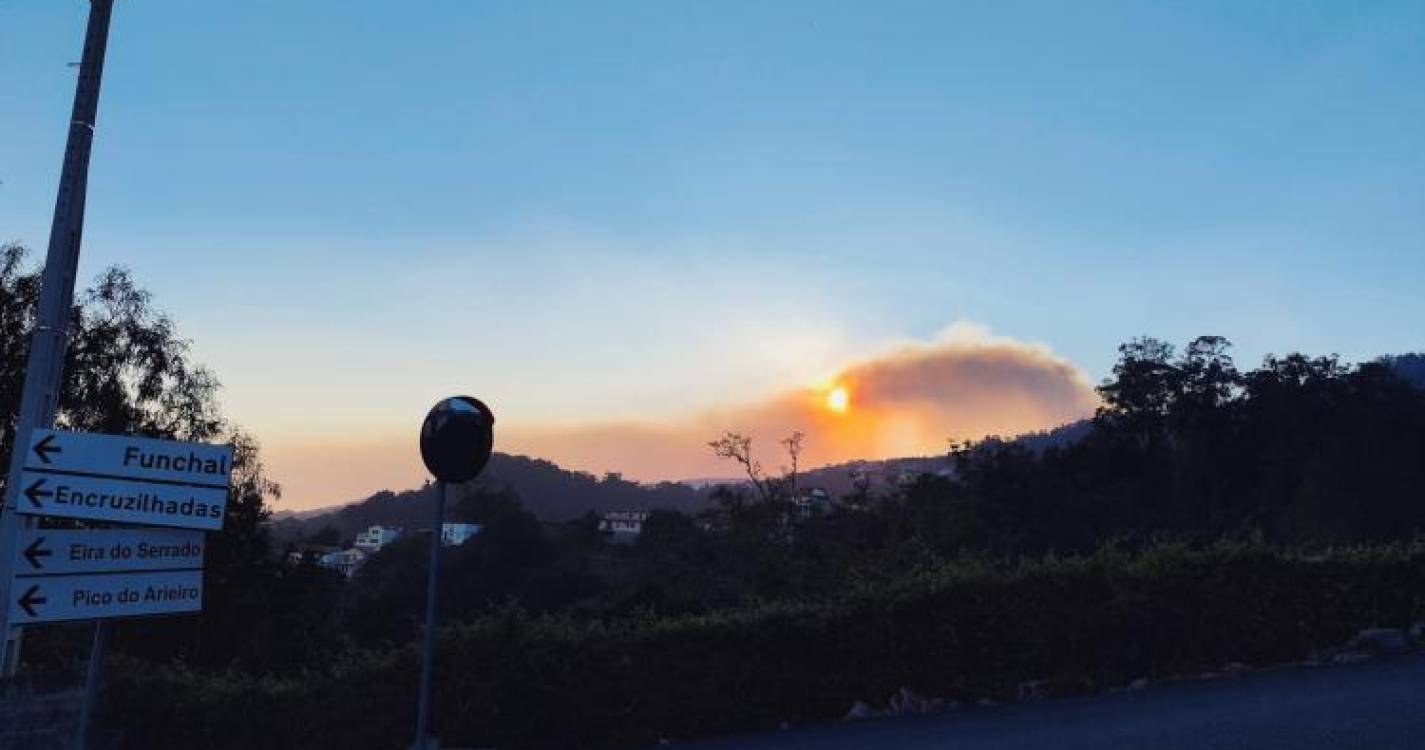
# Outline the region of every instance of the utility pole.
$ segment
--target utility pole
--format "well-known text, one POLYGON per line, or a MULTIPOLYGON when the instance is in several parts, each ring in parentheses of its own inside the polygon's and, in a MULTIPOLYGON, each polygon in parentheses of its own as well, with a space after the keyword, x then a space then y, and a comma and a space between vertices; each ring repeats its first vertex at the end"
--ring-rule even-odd
POLYGON ((50 237, 41 281, 40 300, 31 341, 0 520, 0 634, 5 636, 0 651, 0 676, 13 676, 19 661, 20 631, 8 622, 15 550, 21 523, 17 510, 20 494, 20 474, 25 461, 25 450, 32 430, 52 427, 61 390, 83 225, 88 172, 113 0, 91 0, 88 22, 50 237))

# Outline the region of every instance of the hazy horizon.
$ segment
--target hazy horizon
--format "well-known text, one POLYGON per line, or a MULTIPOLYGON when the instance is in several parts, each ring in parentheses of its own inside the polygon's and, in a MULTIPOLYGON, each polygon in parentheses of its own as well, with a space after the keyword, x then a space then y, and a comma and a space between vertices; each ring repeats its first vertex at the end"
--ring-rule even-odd
MULTIPOLYGON (((620 420, 538 428, 496 426, 496 451, 550 460, 564 468, 595 473, 615 472, 641 482, 738 475, 738 467, 716 457, 706 443, 729 429, 754 436, 754 451, 769 472, 777 472, 786 459, 776 441, 796 430, 806 433, 803 467, 944 453, 950 441, 994 435, 1011 436, 1056 427, 1090 415, 1098 400, 1080 371, 1044 348, 993 336, 975 326, 961 325, 947 330, 935 343, 898 346, 837 371, 818 383, 773 394, 763 399, 656 421, 620 420)), ((399 490, 421 485, 426 475, 417 455, 414 431, 365 442, 343 441, 266 450, 270 470, 277 481, 300 473, 282 463, 327 464, 322 477, 342 477, 338 483, 286 485, 283 506, 293 509, 328 505, 365 497, 381 489, 399 490), (398 477, 386 485, 377 477, 398 477)))

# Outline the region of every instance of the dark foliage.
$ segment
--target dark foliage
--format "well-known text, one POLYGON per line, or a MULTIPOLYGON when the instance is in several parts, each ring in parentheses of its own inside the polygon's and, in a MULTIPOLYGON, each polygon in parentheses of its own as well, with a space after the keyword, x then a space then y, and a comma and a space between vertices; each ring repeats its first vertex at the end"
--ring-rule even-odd
MULTIPOLYGON (((596 591, 589 551, 601 542, 585 524, 547 525, 525 510, 511 493, 475 490, 462 498, 450 511, 450 518, 482 524, 481 533, 461 545, 442 549, 441 616, 447 620, 470 619, 496 605, 515 600, 532 612, 563 611, 596 591)), ((425 585, 429 555, 429 535, 412 533, 381 549, 362 566, 352 587, 351 600, 344 624, 359 644, 391 646, 407 642, 417 634, 424 611, 425 585)))
MULTIPOLYGON (((763 605, 702 616, 586 621, 502 611, 445 630, 441 640, 434 730, 450 745, 481 747, 538 748, 649 746, 661 739, 839 718, 858 699, 881 704, 902 687, 952 700, 1011 699, 1021 681, 1043 680, 1052 694, 1123 685, 1137 678, 1193 673, 1237 662, 1259 666, 1310 656, 1315 648, 1337 645, 1363 624, 1403 625, 1425 617, 1425 554, 1410 544, 1303 556, 1247 542, 1218 544, 1200 551, 1169 543, 1133 555, 1108 548, 1086 558, 1046 559, 1001 570, 974 563, 950 563, 886 586, 856 587, 831 600, 763 605)), ((400 748, 410 741, 417 650, 410 646, 380 655, 364 654, 342 662, 327 676, 292 679, 258 678, 239 673, 204 674, 181 668, 125 668, 109 709, 134 748, 400 748)))
POLYGON ((1394 370, 1396 374, 1420 388, 1425 388, 1425 354, 1415 353, 1382 357, 1380 362, 1394 370))
POLYGON ((1018 445, 991 442, 961 447, 953 456, 959 477, 942 491, 944 513, 971 513, 971 523, 993 529, 972 546, 998 553, 1091 549, 1103 539, 1168 535, 1198 541, 1259 530, 1274 541, 1297 545, 1406 540, 1425 527, 1425 463, 1425 393, 1398 374, 1400 370, 1377 362, 1348 367, 1335 357, 1271 356, 1256 370, 1239 373, 1229 355, 1225 339, 1203 336, 1178 355, 1170 345, 1144 338, 1123 346, 1113 377, 1099 389, 1105 398, 1089 434, 1077 442, 1033 455, 1018 445))

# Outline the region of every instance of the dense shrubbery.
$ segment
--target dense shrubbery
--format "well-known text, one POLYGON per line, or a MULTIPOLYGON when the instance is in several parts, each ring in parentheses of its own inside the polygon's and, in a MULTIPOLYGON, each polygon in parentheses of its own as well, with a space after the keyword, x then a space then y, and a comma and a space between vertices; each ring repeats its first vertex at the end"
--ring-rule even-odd
MULTIPOLYGON (((1019 682, 1042 679, 1066 691, 1099 688, 1148 677, 1195 672, 1237 662, 1267 664, 1305 657, 1318 648, 1339 644, 1360 627, 1375 624, 1403 626, 1425 616, 1425 546, 1393 545, 1305 554, 1286 552, 1253 541, 1217 544, 1203 551, 1165 542, 1135 554, 1107 548, 1087 557, 1047 558, 1003 568, 974 562, 951 563, 889 585, 856 590, 831 600, 767 604, 697 616, 585 621, 504 610, 443 631, 435 727, 448 744, 509 747, 576 747, 637 744, 658 739, 840 717, 856 700, 881 701, 901 687, 955 699, 1012 697, 1019 682)), ((409 741, 414 710, 415 649, 410 647, 376 656, 349 659, 325 674, 278 679, 235 673, 216 675, 138 665, 116 670, 109 708, 113 723, 126 727, 133 747, 397 748, 409 741)))

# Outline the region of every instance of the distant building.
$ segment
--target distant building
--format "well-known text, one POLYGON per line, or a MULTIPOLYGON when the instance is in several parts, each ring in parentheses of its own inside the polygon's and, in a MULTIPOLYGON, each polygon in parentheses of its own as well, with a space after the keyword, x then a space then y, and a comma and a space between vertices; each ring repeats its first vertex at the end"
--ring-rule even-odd
POLYGON ((346 577, 350 579, 365 561, 368 555, 360 549, 353 548, 325 554, 318 558, 318 565, 336 570, 346 577))
MULTIPOLYGON (((337 549, 314 556, 318 565, 337 570, 350 579, 370 556, 406 533, 404 528, 374 525, 357 535, 354 548, 343 550, 337 549)), ((443 546, 454 546, 462 544, 480 532, 482 528, 480 524, 462 523, 445 523, 442 527, 441 541, 443 546)), ((295 559, 300 559, 300 555, 311 550, 299 550, 292 553, 295 559)), ((422 529, 419 533, 428 533, 428 529, 422 529)))
POLYGON ((441 541, 443 546, 459 546, 482 531, 481 524, 463 523, 444 523, 442 527, 442 536, 441 541))
POLYGON ((355 541, 355 547, 369 554, 376 552, 399 537, 401 533, 401 528, 377 525, 373 525, 366 530, 358 534, 355 541))
POLYGON ((630 511, 609 511, 604 513, 599 524, 599 531, 609 536, 611 541, 620 542, 631 542, 641 534, 643 524, 649 516, 649 512, 644 510, 634 510, 630 511))
MULTIPOLYGON (((483 529, 482 524, 447 522, 443 522, 441 532, 441 542, 443 546, 457 546, 464 543, 471 538, 479 534, 483 529)), ((410 530, 410 533, 418 534, 424 537, 430 533, 430 525, 422 525, 410 530)))

